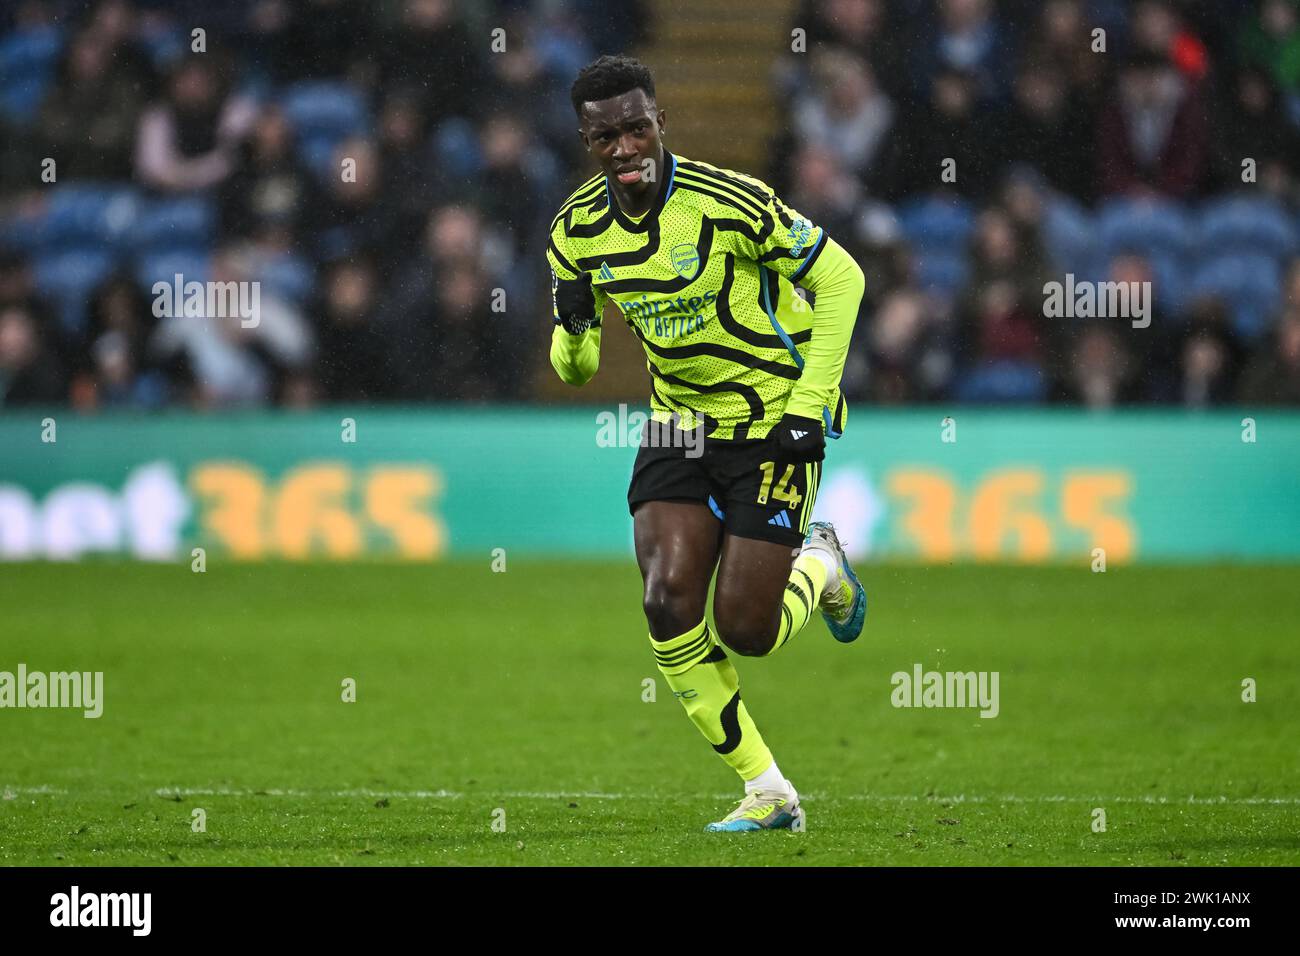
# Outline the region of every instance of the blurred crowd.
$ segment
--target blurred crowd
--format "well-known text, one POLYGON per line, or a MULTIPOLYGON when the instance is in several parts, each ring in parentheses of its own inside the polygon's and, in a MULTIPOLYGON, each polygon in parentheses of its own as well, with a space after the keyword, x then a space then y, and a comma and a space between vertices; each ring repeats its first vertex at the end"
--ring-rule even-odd
POLYGON ((550 336, 549 287, 542 250, 552 209, 566 193, 578 160, 567 87, 600 46, 635 43, 645 24, 639 2, 611 13, 600 1, 456 3, 451 0, 93 0, 20 0, 0 12, 0 163, 0 406, 68 402, 80 408, 297 406, 336 401, 485 401, 527 398, 537 348, 550 336), (154 315, 154 283, 183 281, 259 283, 258 323, 154 315), (495 29, 505 30, 504 50, 490 47, 495 29))
POLYGON ((806 52, 792 52, 778 67, 774 82, 790 117, 773 146, 772 184, 801 212, 824 225, 865 264, 868 291, 844 378, 848 395, 876 402, 1060 402, 1099 406, 1156 402, 1196 407, 1226 403, 1300 404, 1300 3, 1295 0, 911 0, 803 0, 789 27, 805 29, 806 52), (1044 309, 1046 284, 1151 283, 1150 325, 1136 328, 1121 317, 1049 317, 1044 309))
MULTIPOLYGON (((599 52, 636 51, 653 35, 658 4, 640 0, 229 0, 16 0, 0 9, 0 407, 51 403, 93 408, 300 406, 339 401, 500 401, 532 399, 535 369, 550 332, 544 237, 555 206, 586 174, 566 93, 576 71, 599 52), (154 283, 188 279, 260 283, 257 325, 156 315, 154 283), (493 49, 497 26, 509 41, 493 49)), ((855 254, 868 273, 868 291, 843 382, 850 398, 877 402, 1300 403, 1300 0, 1134 0, 801 0, 789 27, 806 31, 806 50, 779 57, 772 73, 781 132, 760 175, 855 254), (1043 285, 1071 273, 1081 281, 1150 281, 1156 296, 1148 329, 1124 321, 1045 318, 1043 285)))

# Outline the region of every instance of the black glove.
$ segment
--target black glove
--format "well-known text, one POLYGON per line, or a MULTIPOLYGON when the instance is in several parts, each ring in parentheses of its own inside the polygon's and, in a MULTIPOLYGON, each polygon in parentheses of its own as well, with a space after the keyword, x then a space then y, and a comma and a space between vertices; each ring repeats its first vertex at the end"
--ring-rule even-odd
POLYGON ((576 279, 571 280, 561 279, 553 273, 553 294, 555 313, 558 317, 558 322, 569 334, 580 335, 596 323, 595 308, 595 299, 591 284, 591 277, 589 273, 580 273, 576 279))
POLYGON ((825 439, 822 422, 818 420, 794 415, 785 414, 769 434, 781 450, 787 461, 805 462, 822 461, 825 456, 825 439))

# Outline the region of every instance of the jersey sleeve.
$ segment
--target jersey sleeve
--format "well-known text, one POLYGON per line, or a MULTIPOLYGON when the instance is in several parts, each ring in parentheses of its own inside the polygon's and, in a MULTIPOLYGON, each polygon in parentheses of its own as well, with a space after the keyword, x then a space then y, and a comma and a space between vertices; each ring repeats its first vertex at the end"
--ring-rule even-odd
POLYGON ((570 385, 581 386, 591 379, 598 370, 601 338, 601 317, 608 297, 597 288, 593 288, 596 310, 592 326, 580 335, 571 335, 561 326, 554 294, 560 279, 571 280, 578 277, 579 271, 562 248, 562 227, 557 224, 548 242, 547 258, 551 273, 553 331, 550 352, 551 363, 560 379, 570 385))
MULTIPOLYGON (((564 240, 562 224, 557 222, 549 238, 546 253, 551 272, 552 316, 554 323, 558 325, 560 321, 556 304, 555 294, 559 281, 576 279, 580 272, 570 256, 564 240)), ((593 292, 595 299, 595 313, 592 327, 599 327, 608 297, 599 287, 593 285, 593 292)))
POLYGON ((787 205, 762 181, 739 174, 731 174, 747 187, 753 202, 744 204, 747 228, 733 233, 733 248, 736 254, 753 260, 778 272, 794 283, 799 283, 813 266, 825 246, 826 236, 823 229, 787 205))
POLYGON ((825 421, 828 435, 832 432, 833 400, 842 375, 865 287, 864 273, 848 252, 832 239, 826 239, 825 252, 807 272, 803 283, 816 294, 811 340, 806 351, 803 370, 790 395, 785 408, 786 413, 825 421))

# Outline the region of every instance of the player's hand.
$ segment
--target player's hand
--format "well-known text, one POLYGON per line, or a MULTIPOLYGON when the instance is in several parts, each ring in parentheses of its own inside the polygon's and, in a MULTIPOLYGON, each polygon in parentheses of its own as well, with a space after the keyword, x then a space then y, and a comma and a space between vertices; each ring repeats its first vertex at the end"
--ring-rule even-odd
POLYGON ((822 422, 818 420, 794 415, 787 414, 782 417, 770 434, 788 461, 805 462, 822 461, 825 456, 825 439, 822 422))
POLYGON ((553 293, 556 313, 559 317, 558 322, 569 334, 580 335, 595 323, 595 300, 590 273, 580 273, 576 279, 569 280, 556 277, 553 283, 553 293))

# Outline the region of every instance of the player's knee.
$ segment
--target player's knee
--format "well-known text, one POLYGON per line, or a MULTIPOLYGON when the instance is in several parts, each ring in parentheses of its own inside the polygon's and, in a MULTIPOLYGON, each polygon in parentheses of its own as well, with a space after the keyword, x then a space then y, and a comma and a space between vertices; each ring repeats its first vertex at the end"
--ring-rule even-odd
POLYGON ((760 614, 752 598, 742 596, 732 592, 718 591, 714 597, 714 619, 717 636, 724 646, 742 656, 762 656, 768 653, 775 642, 776 634, 766 614, 760 614))
POLYGON ((718 614, 715 606, 715 627, 718 638, 727 648, 742 656, 755 657, 766 655, 772 648, 776 635, 766 628, 754 626, 751 622, 730 621, 718 614))
POLYGON ((771 635, 763 635, 756 633, 733 633, 720 637, 729 649, 742 656, 753 657, 765 656, 772 648, 774 641, 771 635))
POLYGON ((686 632, 700 623, 703 617, 704 609, 689 583, 683 576, 671 573, 656 573, 647 578, 643 599, 643 608, 652 632, 657 639, 665 640, 686 632))

